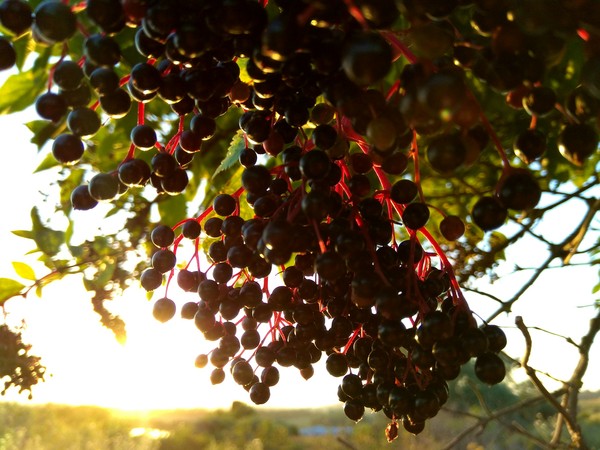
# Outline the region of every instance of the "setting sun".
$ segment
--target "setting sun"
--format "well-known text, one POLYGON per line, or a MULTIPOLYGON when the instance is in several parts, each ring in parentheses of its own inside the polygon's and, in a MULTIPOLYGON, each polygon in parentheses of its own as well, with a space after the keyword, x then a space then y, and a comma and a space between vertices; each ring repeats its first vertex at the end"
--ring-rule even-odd
MULTIPOLYGON (((121 346, 110 331, 102 327, 91 307, 89 296, 76 279, 58 286, 47 286, 42 300, 34 296, 16 301, 9 308, 9 318, 27 317, 26 337, 34 344, 34 352, 41 354, 49 372, 46 381, 34 387, 34 403, 56 402, 78 405, 94 405, 129 410, 189 408, 227 408, 235 401, 249 402, 248 393, 228 377, 223 384, 214 386, 209 382, 210 366, 200 370, 194 367, 194 360, 199 353, 209 352, 211 343, 205 342, 193 322, 176 319, 162 325, 151 317, 151 304, 140 289, 132 289, 111 304, 111 311, 121 316, 127 324, 127 341, 121 346)), ((313 407, 335 403, 336 381, 323 376, 306 382, 296 373, 285 372, 268 407, 313 407), (290 385, 297 387, 289 390, 290 385)), ((21 398, 10 391, 6 398, 13 400, 21 398)))

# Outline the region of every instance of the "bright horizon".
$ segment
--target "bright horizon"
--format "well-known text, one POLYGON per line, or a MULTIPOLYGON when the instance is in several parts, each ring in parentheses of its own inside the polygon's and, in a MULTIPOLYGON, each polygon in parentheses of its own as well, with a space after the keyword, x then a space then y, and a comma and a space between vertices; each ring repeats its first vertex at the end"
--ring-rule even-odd
MULTIPOLYGON (((209 380, 210 366, 200 370, 194 367, 195 356, 215 345, 205 342, 193 323, 176 318, 163 325, 152 319, 151 305, 142 289, 132 289, 106 306, 124 319, 128 330, 128 342, 123 346, 117 343, 110 331, 102 328, 78 276, 68 279, 46 286, 41 300, 32 291, 26 299, 14 298, 7 302, 8 322, 14 325, 25 319, 29 328, 24 332, 26 341, 33 345, 32 353, 41 356, 48 375, 45 382, 33 387, 33 403, 58 403, 101 406, 131 410, 187 408, 228 408, 234 400, 252 404, 246 391, 228 377, 222 385, 212 386, 209 380)), ((518 359, 524 353, 523 337, 514 328, 514 315, 521 314, 528 326, 537 326, 573 338, 577 343, 586 331, 594 300, 591 291, 598 270, 592 267, 571 267, 560 271, 548 270, 528 295, 514 305, 514 314, 508 317, 504 315, 494 322, 503 325, 509 338, 508 354, 518 359), (563 301, 572 303, 563 313, 548 315, 549 309, 560 308, 563 301)), ((17 278, 10 262, 22 261, 35 266, 38 276, 46 273, 40 264, 35 264, 35 255, 24 256, 33 246, 34 242, 11 235, 11 230, 29 229, 29 211, 41 198, 39 191, 44 182, 37 183, 31 173, 43 158, 32 144, 26 145, 30 133, 22 124, 24 114, 2 117, 0 127, 12 146, 4 149, 11 152, 11 163, 0 166, 0 183, 4 216, 0 224, 0 237, 5 244, 0 269, 0 277, 17 278)), ((323 365, 318 365, 311 380, 305 381, 294 368, 281 369, 281 382, 271 390, 271 398, 265 407, 315 407, 339 404, 336 392, 340 380, 326 374, 323 365)), ((561 378, 569 378, 579 354, 570 346, 564 357, 558 358, 567 344, 560 338, 532 330, 533 341, 532 366, 561 378)), ((507 299, 528 273, 521 272, 505 276, 489 289, 491 293, 507 299)), ((584 382, 584 390, 600 390, 600 358, 595 347, 584 382)), ((493 302, 465 291, 469 304, 482 318, 496 310, 493 302)), ((2 399, 27 403, 27 393, 19 395, 14 388, 2 399)), ((540 256, 533 248, 528 256, 533 259, 540 256)), ((192 297, 175 298, 179 305, 192 297)), ((517 373, 525 378, 522 369, 517 373)))

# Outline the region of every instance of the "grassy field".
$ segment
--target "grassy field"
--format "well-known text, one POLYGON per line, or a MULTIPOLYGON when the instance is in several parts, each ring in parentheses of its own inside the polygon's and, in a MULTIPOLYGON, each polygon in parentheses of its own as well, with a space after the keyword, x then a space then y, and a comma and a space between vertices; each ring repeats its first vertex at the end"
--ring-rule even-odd
MULTIPOLYGON (((236 402, 229 409, 214 411, 200 409, 127 412, 90 406, 40 405, 27 405, 11 403, 0 403, 0 450, 191 450, 196 449, 219 450, 348 450, 357 449, 380 450, 442 449, 460 433, 477 421, 468 416, 445 410, 429 421, 425 431, 417 437, 400 430, 399 438, 390 445, 385 439, 384 430, 389 421, 383 414, 367 413, 357 425, 344 417, 340 404, 327 408, 305 409, 282 409, 259 408, 236 402)), ((498 422, 490 422, 485 428, 476 430, 451 448, 470 450, 491 449, 535 449, 540 447, 518 434, 508 433, 498 422)), ((588 443, 592 448, 600 449, 600 393, 587 393, 581 398, 580 415, 588 443)), ((523 412, 506 418, 505 422, 517 423, 543 439, 551 430, 552 417, 540 409, 523 412)), ((472 415, 482 414, 474 404, 467 412, 472 415)), ((447 405, 451 410, 457 405, 447 405)))

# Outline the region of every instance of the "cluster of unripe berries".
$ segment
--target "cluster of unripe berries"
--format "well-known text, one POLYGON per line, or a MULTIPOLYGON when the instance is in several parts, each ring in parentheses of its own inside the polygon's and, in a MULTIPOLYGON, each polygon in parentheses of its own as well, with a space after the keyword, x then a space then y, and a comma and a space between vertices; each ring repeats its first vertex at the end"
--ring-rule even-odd
MULTIPOLYGON (((68 128, 55 139, 51 150, 58 161, 69 166, 86 160, 86 146, 106 121, 119 121, 137 107, 137 125, 131 129, 128 153, 113 171, 99 173, 71 193, 72 208, 84 211, 136 188, 152 187, 161 195, 178 195, 186 190, 195 158, 219 129, 219 116, 237 113, 244 147, 235 155, 243 169, 239 190, 218 195, 209 209, 180 223, 160 225, 152 231, 152 266, 141 274, 142 287, 151 292, 166 284, 167 293, 154 304, 154 316, 162 322, 173 318, 179 308, 167 292, 174 276, 182 290, 197 296, 180 307, 180 316, 192 320, 207 340, 218 342, 210 354, 197 357, 196 365, 213 364, 212 382, 222 382, 227 365, 234 380, 249 390, 252 402, 265 403, 278 379, 278 367, 294 366, 307 378, 313 374, 313 365, 324 355, 329 373, 342 379, 338 395, 349 418, 359 421, 366 408, 383 411, 393 421, 387 432, 391 439, 398 420, 411 432, 419 432, 447 400, 447 381, 457 377, 461 366, 474 357, 477 377, 492 385, 504 379, 505 369, 498 353, 506 344, 502 330, 490 324, 479 328, 461 292, 451 266, 433 234, 454 242, 466 232, 464 220, 431 207, 421 187, 419 159, 426 160, 431 173, 451 178, 474 164, 491 141, 503 161, 495 192, 478 198, 471 211, 471 221, 485 231, 501 227, 510 211, 532 210, 543 192, 529 169, 515 169, 470 88, 473 78, 506 96, 508 106, 526 109, 532 124, 514 139, 513 153, 527 164, 544 158, 548 144, 538 122, 549 116, 564 114, 565 123, 558 137, 560 153, 579 166, 596 153, 598 112, 600 108, 600 55, 590 52, 579 86, 565 99, 557 99, 554 91, 543 83, 546 68, 561 55, 559 51, 585 20, 593 2, 555 2, 561 34, 548 46, 543 23, 527 20, 535 2, 447 0, 409 1, 383 0, 197 0, 89 0, 70 8, 66 2, 44 0, 33 11, 23 0, 4 0, 0 5, 0 22, 17 37, 30 29, 34 40, 41 45, 64 43, 65 53, 52 67, 48 89, 35 103, 39 116, 68 128), (166 138, 146 122, 146 104, 163 101, 179 122, 176 133, 166 138), (81 30, 84 37, 80 59, 69 56, 68 42, 81 30), (131 36, 135 43, 135 56, 125 55, 119 43, 131 36), (395 31, 403 25, 417 58, 395 31), (192 255, 177 254, 185 238, 193 248, 192 255), (432 210, 440 233, 430 233, 432 210), (459 12, 470 21, 453 25, 459 12), (207 260, 198 256, 205 247, 207 260)), ((9 39, 0 38, 0 68, 12 66, 16 58, 9 39)))

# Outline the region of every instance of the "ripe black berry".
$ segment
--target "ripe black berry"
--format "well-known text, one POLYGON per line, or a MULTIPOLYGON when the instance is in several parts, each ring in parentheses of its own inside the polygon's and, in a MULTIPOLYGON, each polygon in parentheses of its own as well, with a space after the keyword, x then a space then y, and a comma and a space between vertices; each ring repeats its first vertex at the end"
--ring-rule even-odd
POLYGON ((251 401, 258 405, 266 403, 270 397, 270 390, 268 384, 261 382, 253 384, 249 391, 251 401))
POLYGON ((416 230, 424 226, 427 222, 429 218, 429 208, 424 203, 416 202, 407 205, 402 215, 403 222, 406 227, 412 230, 416 230))
POLYGON ((195 220, 188 220, 183 224, 182 228, 182 232, 183 236, 189 239, 195 239, 199 237, 201 232, 201 226, 199 222, 195 220))
POLYGON ((154 245, 159 248, 164 248, 168 247, 172 245, 175 238, 175 234, 173 230, 169 227, 165 225, 158 225, 152 230, 151 235, 151 239, 154 245))
POLYGON ((97 133, 101 125, 100 119, 97 113, 92 109, 85 107, 80 107, 72 110, 67 117, 67 125, 70 131, 75 135, 85 139, 90 137, 97 133))
POLYGON ((0 70, 6 70, 12 68, 16 63, 16 58, 17 56, 13 46, 9 40, 5 38, 0 36, 0 70))
POLYGON ((518 210, 529 210, 534 208, 540 200, 541 194, 541 190, 539 184, 529 171, 514 171, 501 180, 497 189, 498 198, 506 208, 518 210))
POLYGON ((176 310, 176 306, 173 300, 165 297, 158 300, 154 303, 153 310, 153 315, 156 320, 163 323, 169 320, 174 317, 176 310))
POLYGON ((499 200, 495 197, 483 196, 475 204, 471 212, 472 221, 483 230, 488 231, 495 229, 503 225, 507 217, 507 211, 505 206, 501 204, 499 200))
POLYGON ((347 77, 357 84, 362 86, 366 86, 374 83, 380 80, 387 74, 391 67, 392 59, 392 54, 390 46, 378 33, 372 32, 357 32, 349 37, 345 44, 342 54, 342 66, 347 77))
POLYGON ((83 69, 75 62, 70 60, 64 60, 55 65, 53 76, 53 82, 60 88, 64 90, 73 90, 78 88, 81 84, 84 77, 83 69))
POLYGON ((326 369, 331 376, 339 377, 343 376, 347 373, 348 369, 348 364, 347 359, 345 354, 339 353, 333 353, 329 355, 326 361, 326 369))
POLYGON ((38 97, 35 104, 36 112, 41 118, 55 122, 57 122, 67 113, 67 105, 63 97, 51 92, 46 92, 38 97))
POLYGON ((497 354, 488 352, 489 353, 484 353, 477 357, 475 364, 475 373, 478 379, 487 384, 492 385, 500 383, 504 378, 506 374, 506 369, 504 363, 497 354))
POLYGON ((143 124, 145 125, 137 125, 132 129, 130 134, 130 138, 133 144, 137 147, 142 150, 148 150, 152 148, 156 145, 157 141, 157 136, 155 130, 151 126, 143 124))
POLYGON ((75 188, 72 192, 70 198, 73 209, 78 210, 88 210, 93 208, 99 203, 96 199, 92 197, 89 191, 88 185, 80 185, 75 188))
POLYGON ((98 173, 90 181, 88 187, 90 196, 98 201, 106 201, 114 199, 117 195, 119 190, 119 183, 117 177, 111 174, 105 173, 98 173))
POLYGON ((442 220, 439 225, 440 232, 446 240, 453 241, 459 239, 463 235, 465 231, 465 225, 461 218, 453 215, 445 216, 442 220))
POLYGON ((156 269, 162 273, 168 272, 174 268, 176 263, 176 257, 174 253, 170 250, 166 249, 161 249, 154 253, 152 257, 152 267, 156 269))
POLYGON ((80 138, 72 134, 65 133, 58 136, 54 141, 52 147, 52 152, 54 157, 63 164, 75 164, 83 156, 84 150, 84 145, 80 138))
POLYGON ((31 26, 33 21, 32 10, 31 6, 26 2, 22 0, 5 0, 0 5, 0 21, 3 26, 17 36, 19 36, 28 30, 31 26))
POLYGON ((575 165, 582 166, 589 157, 596 152, 598 145, 598 135, 594 128, 588 124, 577 124, 573 123, 565 126, 560 133, 558 139, 559 152, 569 161, 575 165))
POLYGON ((37 6, 34 12, 34 26, 35 30, 44 41, 51 44, 63 41, 71 37, 75 33, 77 21, 75 15, 67 4, 58 1, 50 0, 45 0, 37 6))
POLYGON ((220 194, 215 197, 213 204, 213 208, 215 213, 221 216, 230 216, 235 211, 237 207, 237 203, 234 197, 228 194, 220 194))

